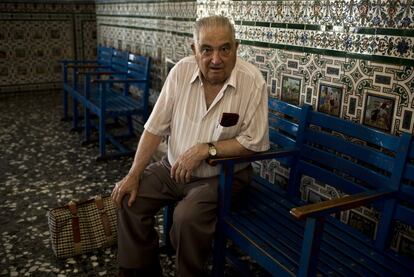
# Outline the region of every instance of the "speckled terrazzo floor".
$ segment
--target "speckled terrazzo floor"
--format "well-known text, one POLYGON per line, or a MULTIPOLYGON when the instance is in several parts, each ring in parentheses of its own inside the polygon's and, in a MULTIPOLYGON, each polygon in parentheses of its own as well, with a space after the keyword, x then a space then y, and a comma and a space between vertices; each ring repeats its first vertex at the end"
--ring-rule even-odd
MULTIPOLYGON (((0 247, 0 276, 116 276, 117 270, 116 258, 117 252, 117 245, 68 259, 57 259, 52 252, 47 221, 47 211, 51 208, 65 204, 72 199, 87 199, 94 195, 110 193, 115 182, 124 176, 129 169, 133 158, 127 157, 101 162, 94 160, 98 152, 97 144, 81 147, 81 134, 70 132, 70 122, 61 122, 62 110, 62 98, 59 91, 39 94, 29 94, 0 98, 0 232, 1 236, 0 247)), ((161 254, 161 260, 164 276, 174 276, 174 257, 161 254)), ((256 276, 268 276, 256 268, 256 264, 250 264, 256 276)), ((232 268, 226 268, 226 276, 238 276, 232 268)), ((157 219, 161 225, 162 219, 161 214, 157 219)))
MULTIPOLYGON (((46 214, 49 208, 65 204, 72 199, 87 199, 93 195, 110 193, 114 183, 125 175, 132 161, 132 158, 122 158, 105 162, 96 162, 97 145, 93 144, 86 147, 80 147, 80 134, 69 132, 70 123, 60 121, 62 108, 60 94, 56 92, 37 96, 32 94, 24 96, 21 95, 0 99, 0 232, 1 236, 0 249, 0 276, 115 276, 117 271, 116 260, 116 246, 69 259, 56 259, 51 248, 46 214)), ((162 262, 166 276, 173 276, 173 261, 164 254, 162 262)))

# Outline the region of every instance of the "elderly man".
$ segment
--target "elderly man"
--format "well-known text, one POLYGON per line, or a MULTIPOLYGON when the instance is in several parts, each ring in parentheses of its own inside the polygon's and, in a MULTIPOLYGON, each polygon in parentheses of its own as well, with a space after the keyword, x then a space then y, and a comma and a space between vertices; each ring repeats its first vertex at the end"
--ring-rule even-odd
MULTIPOLYGON (((179 61, 169 74, 139 142, 134 160, 129 173, 113 188, 112 199, 120 208, 118 216, 118 259, 120 270, 120 276, 162 276, 158 258, 158 236, 154 226, 154 216, 160 208, 173 201, 178 202, 174 212, 170 239, 176 251, 176 276, 191 277, 203 275, 215 229, 219 167, 210 166, 204 161, 208 158, 246 155, 254 152, 265 151, 269 148, 267 96, 266 84, 259 70, 254 66, 237 57, 238 42, 236 41, 234 27, 226 17, 218 16, 209 16, 195 22, 194 41, 191 46, 194 56, 187 57, 179 61), (168 156, 158 162, 150 164, 151 157, 164 136, 168 136, 168 156)), ((252 169, 247 163, 237 167, 236 178, 242 183, 247 183, 252 169)))

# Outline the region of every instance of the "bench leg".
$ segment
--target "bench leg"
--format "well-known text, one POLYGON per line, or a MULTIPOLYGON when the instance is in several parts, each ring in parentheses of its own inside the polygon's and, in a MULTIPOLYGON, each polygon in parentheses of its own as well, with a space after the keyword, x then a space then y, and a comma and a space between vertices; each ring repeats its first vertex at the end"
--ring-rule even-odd
POLYGON ((67 121, 69 120, 68 111, 68 93, 64 88, 63 93, 63 116, 62 121, 67 121))
POLYGON ((304 277, 311 276, 316 276, 318 263, 318 259, 320 244, 322 240, 322 236, 324 225, 325 218, 307 218, 304 236, 302 244, 302 248, 299 266, 298 276, 304 277))
POLYGON ((160 252, 164 254, 171 255, 175 252, 172 246, 171 241, 169 235, 172 225, 174 208, 174 204, 173 206, 172 204, 165 207, 164 206, 163 215, 163 230, 164 230, 163 234, 164 238, 164 245, 160 247, 160 252))
POLYGON ((132 137, 133 133, 133 126, 132 117, 133 116, 129 115, 127 117, 128 131, 130 136, 131 135, 132 137))
POLYGON ((106 129, 105 122, 106 120, 105 116, 105 112, 102 112, 101 110, 101 114, 99 116, 99 154, 100 152, 99 158, 103 158, 105 156, 106 140, 106 129))
POLYGON ((213 256, 213 261, 212 276, 217 277, 223 277, 224 275, 225 263, 226 254, 225 256, 226 246, 226 240, 223 233, 221 232, 217 232, 216 230, 215 235, 214 243, 213 256))
POLYGON ((234 176, 234 162, 230 161, 222 165, 223 169, 220 174, 219 179, 218 202, 218 213, 217 224, 215 233, 213 255, 213 263, 212 276, 224 276, 225 263, 226 253, 226 237, 224 233, 224 220, 228 214, 230 209, 231 189, 231 184, 233 184, 234 176))
POLYGON ((85 106, 84 111, 84 140, 83 144, 85 144, 89 142, 90 141, 91 129, 90 115, 90 111, 85 106))
POLYGON ((72 131, 77 131, 78 129, 79 116, 78 111, 78 102, 77 100, 73 98, 73 105, 72 110, 73 114, 72 125, 72 131))

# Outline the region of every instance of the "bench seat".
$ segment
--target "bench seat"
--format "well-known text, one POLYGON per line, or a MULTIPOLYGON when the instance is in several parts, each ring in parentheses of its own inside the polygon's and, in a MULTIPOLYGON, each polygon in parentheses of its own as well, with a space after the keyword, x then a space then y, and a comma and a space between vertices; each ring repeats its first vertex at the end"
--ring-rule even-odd
MULTIPOLYGON (((305 222, 296 220, 288 213, 291 209, 305 203, 298 201, 289 201, 286 193, 275 185, 260 178, 255 178, 245 193, 249 198, 247 206, 243 206, 236 212, 230 212, 224 223, 224 227, 229 236, 239 245, 243 245, 243 249, 251 249, 247 254, 255 260, 269 259, 269 262, 262 263, 267 270, 277 276, 296 276, 298 272, 305 222), (274 265, 275 256, 280 268, 274 265), (280 266, 286 269, 281 271, 280 266)), ((407 277, 413 266, 393 252, 389 251, 385 252, 376 250, 370 238, 362 239, 361 234, 351 227, 332 218, 328 217, 325 223, 323 239, 320 247, 318 272, 324 276, 393 276, 398 275, 407 277), (358 244, 358 248, 352 247, 358 244)))
MULTIPOLYGON (((106 91, 105 97, 106 101, 105 112, 108 117, 114 117, 131 114, 139 114, 143 109, 143 103, 130 97, 131 96, 126 96, 117 91, 106 91)), ((88 98, 82 95, 77 94, 77 99, 83 103, 85 103, 85 107, 97 114, 102 108, 102 104, 100 98, 100 93, 98 88, 94 88, 88 98)))
POLYGON ((63 60, 64 77, 63 87, 65 95, 70 95, 73 101, 72 110, 73 115, 72 130, 83 129, 84 140, 82 144, 88 144, 97 140, 91 138, 92 130, 96 129, 99 134, 99 154, 98 159, 104 159, 134 154, 134 150, 128 149, 120 140, 135 136, 133 120, 138 119, 139 123, 145 122, 149 114, 150 62, 150 58, 110 48, 110 54, 102 52, 98 57, 99 62, 91 64, 78 62, 73 64, 63 60), (123 119, 128 129, 128 135, 113 135, 108 132, 109 119, 113 119, 116 124, 119 118, 123 119), (82 105, 84 122, 82 128, 79 125, 78 105, 82 105), (115 152, 107 153, 106 148, 107 141, 113 144, 115 152), (136 97, 132 95, 133 90, 140 93, 136 97), (93 119, 98 119, 98 124, 93 119))
POLYGON ((83 128, 78 124, 81 118, 78 113, 79 104, 83 104, 84 98, 81 96, 85 96, 85 89, 89 80, 84 77, 88 75, 97 78, 103 78, 104 75, 107 78, 125 78, 126 74, 129 52, 121 51, 112 48, 104 47, 98 47, 98 57, 96 62, 88 61, 69 61, 65 60, 61 62, 63 66, 63 81, 64 103, 64 118, 68 119, 68 105, 67 100, 68 96, 72 97, 72 131, 79 131, 83 128))
POLYGON ((62 64, 63 91, 63 116, 62 120, 68 121, 70 117, 69 118, 68 107, 69 107, 68 100, 69 92, 74 85, 83 85, 78 83, 77 78, 77 72, 80 68, 92 70, 97 71, 104 69, 110 69, 111 67, 112 56, 113 56, 115 50, 113 48, 104 46, 97 46, 97 56, 96 60, 63 60, 59 62, 62 64), (72 69, 72 74, 68 73, 72 69))
POLYGON ((105 159, 128 155, 134 155, 135 151, 127 147, 120 142, 120 139, 134 137, 133 122, 132 116, 141 116, 141 122, 145 122, 149 114, 149 97, 150 75, 150 58, 133 54, 128 54, 124 67, 117 68, 116 71, 107 73, 85 74, 85 85, 83 89, 77 89, 74 93, 79 101, 84 107, 85 128, 84 129, 85 144, 91 141, 90 135, 93 127, 98 130, 99 136, 99 154, 98 159, 105 159), (125 117, 128 129, 128 134, 115 136, 107 132, 106 124, 108 119, 112 118, 116 120, 119 117, 125 117), (110 142, 116 147, 116 153, 110 154, 106 153, 106 142, 110 142), (136 97, 131 94, 132 87, 142 92, 140 96, 136 97), (92 124, 91 115, 97 115, 99 124, 92 124), (105 79, 99 78, 102 74, 110 77, 105 79))

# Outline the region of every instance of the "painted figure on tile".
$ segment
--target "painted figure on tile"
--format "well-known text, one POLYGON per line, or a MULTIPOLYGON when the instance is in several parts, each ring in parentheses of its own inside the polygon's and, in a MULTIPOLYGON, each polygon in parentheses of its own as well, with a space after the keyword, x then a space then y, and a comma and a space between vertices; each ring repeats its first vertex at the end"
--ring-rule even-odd
POLYGON ((386 21, 387 21, 387 25, 390 27, 394 27, 396 23, 396 19, 397 9, 400 4, 400 1, 392 0, 388 1, 387 2, 387 15, 388 17, 386 21))
POLYGON ((368 3, 368 1, 361 1, 361 2, 358 6, 358 8, 359 16, 364 18, 365 17, 367 16, 369 8, 368 3))
POLYGON ((393 117, 394 105, 394 100, 387 98, 379 96, 369 94, 367 95, 365 116, 364 121, 365 124, 388 132, 391 130, 391 126, 393 117))
POLYGON ((281 101, 282 100, 289 103, 290 103, 294 105, 299 105, 300 100, 301 84, 301 80, 299 79, 287 76, 282 76, 281 101))
MULTIPOLYGON (((237 57, 238 42, 236 41, 234 27, 226 17, 220 16, 204 17, 195 23, 193 44, 191 46, 194 55, 181 60, 171 70, 168 76, 138 144, 136 154, 129 173, 115 185, 112 194, 113 201, 120 207, 118 215, 118 250, 119 276, 161 276, 162 272, 159 262, 158 234, 154 228, 155 216, 161 208, 175 202, 172 227, 169 236, 176 253, 176 276, 186 277, 203 276, 206 272, 206 264, 211 247, 216 223, 216 216, 219 166, 210 166, 205 160, 211 158, 244 155, 267 150, 269 146, 268 129, 267 86, 260 71, 253 65, 237 57), (153 155, 164 136, 168 137, 168 154, 159 161, 150 163, 153 155)), ((241 188, 249 182, 252 169, 249 163, 236 166, 236 178, 241 188)))
POLYGON ((331 115, 338 116, 340 115, 340 110, 342 94, 342 89, 343 88, 322 84, 320 86, 320 92, 318 104, 318 111, 326 113, 331 115))
POLYGON ((322 12, 321 14, 322 8, 321 4, 319 0, 316 0, 313 4, 313 17, 316 19, 321 19, 322 17, 322 12))

